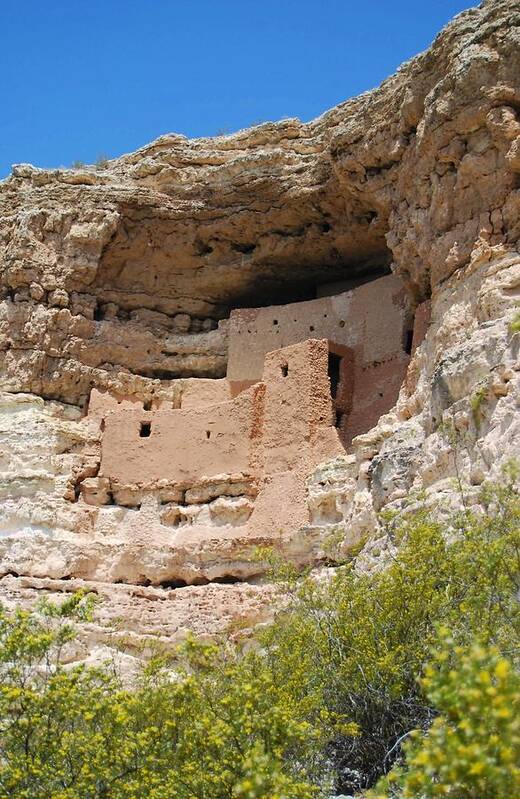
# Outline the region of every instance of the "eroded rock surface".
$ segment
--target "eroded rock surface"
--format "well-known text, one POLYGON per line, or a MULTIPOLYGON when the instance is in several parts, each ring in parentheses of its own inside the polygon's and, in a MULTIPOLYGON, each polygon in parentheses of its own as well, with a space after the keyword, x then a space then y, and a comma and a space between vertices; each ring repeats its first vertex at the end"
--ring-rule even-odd
MULTIPOLYGON (((464 484, 464 502, 477 502, 479 485, 498 476, 505 462, 520 453, 518 304, 520 297, 520 9, 516 0, 491 0, 458 16, 424 53, 406 63, 377 89, 343 103, 309 124, 293 120, 265 124, 224 138, 190 140, 172 133, 99 169, 45 170, 19 164, 0 186, 0 381, 0 515, 1 593, 8 598, 30 602, 42 591, 62 592, 82 579, 103 592, 107 627, 120 612, 148 616, 150 628, 128 621, 128 628, 145 637, 155 625, 167 639, 176 625, 216 634, 246 594, 263 619, 272 603, 272 588, 239 582, 261 579, 266 567, 252 556, 255 548, 274 535, 244 534, 257 499, 247 475, 207 471, 206 479, 166 498, 122 488, 114 503, 113 487, 100 470, 102 435, 99 418, 87 411, 93 389, 146 406, 203 407, 209 396, 225 402, 231 311, 262 308, 338 294, 392 271, 403 280, 415 318, 414 341, 405 342, 401 365, 406 374, 396 404, 371 428, 317 468, 309 460, 306 520, 278 542, 286 556, 300 563, 330 561, 331 542, 343 552, 367 539, 360 561, 369 568, 383 545, 378 513, 416 501, 460 503, 459 482, 464 484), (171 538, 198 519, 215 532, 194 543, 171 538), (162 616, 144 612, 151 601, 156 607, 176 606, 164 630, 162 616), (214 591, 225 603, 210 610, 214 591), (238 581, 236 585, 206 585, 213 580, 238 581)), ((362 429, 363 405, 340 407, 356 431, 362 429)))

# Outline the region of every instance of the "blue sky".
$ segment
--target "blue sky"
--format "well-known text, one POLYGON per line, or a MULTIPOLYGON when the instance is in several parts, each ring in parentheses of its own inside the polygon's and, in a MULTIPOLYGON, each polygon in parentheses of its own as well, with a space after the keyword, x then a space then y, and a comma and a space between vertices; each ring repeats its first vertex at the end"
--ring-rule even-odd
POLYGON ((6 177, 12 163, 29 162, 42 167, 69 165, 76 160, 92 162, 102 154, 112 157, 131 151, 164 133, 173 131, 192 136, 231 132, 256 122, 294 116, 308 121, 339 102, 375 86, 395 70, 400 63, 426 48, 440 29, 453 15, 477 3, 466 0, 365 0, 128 0, 0 0, 0 178, 6 177))

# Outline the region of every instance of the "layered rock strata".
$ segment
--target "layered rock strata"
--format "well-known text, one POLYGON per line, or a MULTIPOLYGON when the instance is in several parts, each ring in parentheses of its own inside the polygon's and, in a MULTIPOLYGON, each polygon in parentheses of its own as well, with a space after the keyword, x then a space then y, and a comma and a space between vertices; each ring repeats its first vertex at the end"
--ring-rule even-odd
MULTIPOLYGON (((100 168, 49 171, 19 164, 0 186, 0 254, 2 294, 0 305, 0 509, 1 593, 9 600, 31 601, 42 591, 63 592, 83 579, 107 597, 97 618, 111 631, 120 608, 132 607, 127 626, 139 638, 164 623, 145 608, 169 606, 166 639, 176 628, 221 633, 244 595, 250 598, 253 616, 263 620, 273 597, 270 587, 240 581, 262 581, 266 565, 252 559, 252 549, 266 538, 254 532, 238 537, 236 521, 247 522, 258 488, 243 471, 202 474, 200 482, 184 487, 182 501, 164 496, 167 522, 158 533, 149 499, 142 499, 136 526, 136 494, 105 506, 102 481, 100 416, 93 413, 92 398, 100 395, 146 406, 179 408, 195 394, 223 399, 232 349, 228 339, 240 308, 253 309, 257 320, 270 308, 338 294, 392 271, 404 283, 415 320, 414 341, 403 342, 405 376, 396 402, 377 409, 381 416, 372 428, 363 427, 363 402, 340 408, 356 437, 306 462, 298 521, 285 530, 284 553, 300 563, 330 560, 330 541, 342 555, 366 538, 360 562, 370 567, 384 545, 378 513, 415 502, 476 504, 480 485, 498 478, 505 463, 520 452, 519 390, 520 208, 520 10, 515 0, 489 0, 452 21, 427 51, 409 62, 377 89, 340 105, 309 124, 290 119, 214 139, 189 140, 172 134, 100 168), (213 534, 184 545, 171 539, 190 516, 189 506, 220 521, 213 534), (182 587, 186 582, 239 581, 232 585, 182 587), (214 618, 201 610, 216 595, 214 618)), ((268 513, 283 520, 284 500, 275 497, 268 513)), ((307 446, 309 434, 304 432, 294 446, 307 446)))

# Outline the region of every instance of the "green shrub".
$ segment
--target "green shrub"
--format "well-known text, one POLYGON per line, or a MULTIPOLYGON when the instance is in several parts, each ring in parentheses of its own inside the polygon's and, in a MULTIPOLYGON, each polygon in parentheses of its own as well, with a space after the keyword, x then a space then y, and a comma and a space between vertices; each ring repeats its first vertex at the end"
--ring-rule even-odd
POLYGON ((424 797, 453 796, 459 799, 502 799, 520 795, 520 676, 514 669, 510 660, 501 656, 497 647, 483 647, 476 644, 469 648, 457 647, 452 639, 444 632, 442 648, 435 652, 433 660, 426 669, 422 683, 428 698, 439 714, 425 735, 414 733, 404 746, 405 764, 391 772, 371 795, 375 799, 386 799, 390 797, 424 797))
POLYGON ((271 669, 289 697, 296 697, 312 722, 319 728, 325 718, 342 720, 351 726, 347 736, 339 729, 328 738, 327 751, 334 773, 338 792, 349 793, 370 786, 389 769, 399 753, 399 739, 413 728, 427 728, 436 714, 417 679, 436 639, 439 623, 449 627, 460 644, 471 641, 475 634, 507 653, 519 640, 520 614, 516 594, 520 570, 520 510, 512 473, 508 485, 482 494, 488 511, 480 516, 465 513, 440 524, 424 513, 401 525, 393 534, 398 547, 384 570, 374 574, 358 574, 353 564, 340 569, 328 585, 305 579, 292 606, 267 633, 266 647, 271 669), (351 735, 352 725, 357 729, 357 735, 351 735))
POLYGON ((516 334, 516 333, 520 332, 520 310, 518 310, 515 314, 511 322, 510 321, 509 329, 512 334, 516 334))
POLYGON ((13 616, 0 612, 0 797, 15 799, 86 799, 93 797, 116 799, 165 799, 222 798, 251 799, 268 796, 279 799, 309 799, 318 792, 305 777, 309 769, 297 763, 291 768, 289 754, 296 749, 303 754, 313 743, 308 723, 298 719, 291 705, 282 705, 273 679, 262 660, 254 655, 238 659, 234 654, 189 642, 179 656, 174 680, 164 664, 150 663, 134 690, 126 690, 112 668, 64 667, 59 661, 64 649, 74 638, 69 615, 85 617, 83 598, 77 596, 61 610, 47 603, 35 613, 17 611, 13 616))
POLYGON ((473 420, 476 428, 479 429, 482 423, 482 406, 487 397, 488 391, 487 384, 479 387, 477 391, 470 397, 470 404, 473 420))

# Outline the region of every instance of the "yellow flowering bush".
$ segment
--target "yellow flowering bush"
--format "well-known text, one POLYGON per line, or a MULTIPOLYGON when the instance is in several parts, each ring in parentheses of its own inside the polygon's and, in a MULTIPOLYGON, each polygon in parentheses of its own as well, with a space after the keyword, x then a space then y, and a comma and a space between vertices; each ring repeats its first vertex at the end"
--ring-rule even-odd
POLYGON ((509 659, 502 656, 496 647, 487 647, 477 644, 467 648, 460 647, 444 632, 443 647, 435 652, 434 657, 426 669, 422 684, 429 699, 439 714, 425 735, 415 732, 404 746, 405 764, 391 772, 371 795, 375 799, 420 797, 426 799, 445 796, 461 799, 504 799, 520 795, 520 676, 509 659))
POLYGON ((315 743, 308 725, 280 695, 262 659, 253 655, 241 658, 234 653, 188 641, 176 663, 173 679, 171 670, 151 663, 132 690, 124 689, 113 668, 64 667, 59 660, 64 648, 75 636, 69 620, 88 616, 89 600, 77 595, 60 609, 47 603, 32 614, 19 610, 12 616, 0 610, 0 797, 12 799, 158 799, 248 799, 266 795, 275 799, 311 799, 318 791, 308 780, 309 768, 305 762, 289 764, 290 751, 304 752, 315 743))
POLYGON ((520 579, 520 506, 515 486, 516 472, 512 470, 509 481, 484 491, 481 499, 488 511, 475 516, 468 512, 437 521, 425 512, 389 528, 389 536, 397 548, 388 555, 386 568, 373 574, 359 573, 354 562, 338 569, 330 582, 320 583, 308 578, 296 590, 293 604, 266 634, 266 647, 271 669, 289 697, 296 697, 310 720, 328 736, 326 750, 338 793, 352 793, 369 787, 390 769, 400 752, 400 739, 414 728, 427 729, 436 713, 418 678, 438 637, 438 625, 448 626, 459 644, 467 643, 477 636, 505 652, 518 651, 520 612, 517 590, 520 579), (341 723, 351 724, 348 735, 341 728, 341 723))

